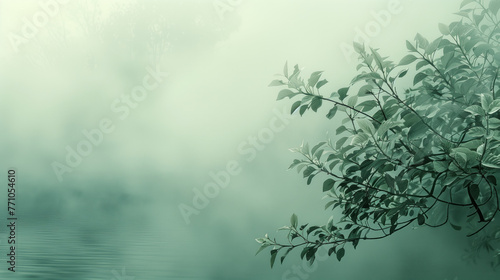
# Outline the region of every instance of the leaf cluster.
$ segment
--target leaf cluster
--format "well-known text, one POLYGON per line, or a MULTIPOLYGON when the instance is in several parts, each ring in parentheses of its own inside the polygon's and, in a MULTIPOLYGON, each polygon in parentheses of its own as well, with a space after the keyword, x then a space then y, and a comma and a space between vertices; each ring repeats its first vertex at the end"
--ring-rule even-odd
MULTIPOLYGON (((278 100, 288 98, 295 100, 289 112, 304 115, 309 109, 317 113, 322 106, 327 106, 327 119, 342 119, 335 132, 335 140, 329 139, 311 147, 306 143, 292 150, 302 155, 291 164, 290 169, 296 169, 310 185, 315 177, 322 177, 326 201, 325 209, 339 209, 343 215, 335 223, 333 217, 323 226, 298 225, 296 215, 292 216, 291 225, 281 229, 288 231, 288 240, 284 244, 268 238, 258 239, 262 249, 271 246, 271 266, 281 249, 286 249, 280 261, 294 248, 302 247, 301 257, 313 262, 318 248, 328 246, 330 255, 334 253, 339 261, 345 256, 345 244, 350 243, 356 248, 360 240, 382 239, 410 225, 438 227, 449 223, 457 231, 468 225, 468 235, 473 236, 484 230, 500 211, 498 180, 500 180, 500 92, 498 79, 500 63, 500 22, 498 15, 500 0, 482 1, 467 0, 462 2, 459 21, 438 25, 442 36, 430 41, 418 33, 413 42, 406 41, 407 54, 396 64, 377 50, 354 42, 354 48, 359 56, 358 73, 348 85, 328 94, 322 93, 327 80, 321 78, 323 71, 313 72, 305 81, 297 64, 290 75, 287 63, 283 72, 284 79, 271 81, 270 86, 284 86, 278 95, 278 100)), ((492 249, 496 263, 500 265, 500 255, 491 244, 499 241, 499 229, 485 248, 492 249)))

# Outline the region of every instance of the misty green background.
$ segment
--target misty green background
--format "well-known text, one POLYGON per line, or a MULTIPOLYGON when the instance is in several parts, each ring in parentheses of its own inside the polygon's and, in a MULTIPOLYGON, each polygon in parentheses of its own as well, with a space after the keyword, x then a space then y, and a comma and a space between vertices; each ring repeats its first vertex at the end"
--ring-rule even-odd
MULTIPOLYGON (((289 101, 276 102, 277 88, 266 87, 288 60, 290 67, 298 63, 306 74, 321 69, 330 83, 324 88, 329 92, 346 85, 355 73, 356 58, 343 55, 341 43, 351 44, 357 28, 363 29, 374 19, 372 13, 387 9, 388 0, 367 1, 242 0, 220 16, 213 6, 229 1, 74 1, 58 5, 59 9, 39 31, 15 52, 10 41, 12 34, 22 35, 23 18, 30 18, 41 9, 37 1, 1 0, 0 8, 0 179, 12 166, 18 170, 17 273, 7 272, 6 226, 0 227, 0 279, 281 279, 286 271, 302 263, 297 253, 289 255, 283 264, 270 269, 268 251, 254 257, 258 244, 253 240, 288 223, 291 213, 297 213, 300 222, 324 223, 332 213, 324 212, 320 179, 307 187, 302 177, 286 168, 296 156, 287 150, 305 141, 313 143, 326 139, 328 130, 333 133, 338 121, 325 119, 328 108, 296 118, 250 161, 236 148, 268 126, 275 109, 289 108, 289 101), (191 204, 194 188, 201 189, 212 180, 208 173, 222 171, 230 160, 238 161, 242 170, 199 215, 192 215, 190 224, 185 223, 178 208, 180 203, 191 204), (116 128, 70 173, 64 174, 62 183, 58 181, 51 165, 54 161, 64 163, 67 145, 74 148, 83 138, 82 129, 95 129, 103 118, 111 118, 116 128), (171 75, 123 121, 110 108, 111 102, 142 82, 148 65, 157 66, 171 75)), ((362 242, 357 250, 349 249, 341 263, 332 258, 320 263, 306 279, 427 279, 431 280, 499 279, 487 264, 469 264, 461 259, 468 242, 463 233, 442 229, 413 228, 377 242, 362 242)), ((401 1, 402 12, 393 16, 369 43, 397 61, 405 54, 405 42, 419 32, 429 38, 438 37, 437 23, 452 21, 461 1, 401 1)), ((7 180, 0 189, 0 224, 6 224, 7 180)))

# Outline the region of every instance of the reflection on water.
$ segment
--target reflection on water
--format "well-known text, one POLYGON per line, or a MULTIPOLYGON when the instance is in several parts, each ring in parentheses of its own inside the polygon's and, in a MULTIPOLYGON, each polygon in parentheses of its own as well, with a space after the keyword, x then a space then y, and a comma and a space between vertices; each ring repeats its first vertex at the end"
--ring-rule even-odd
POLYGON ((175 257, 171 250, 166 250, 167 246, 165 233, 148 229, 147 227, 139 227, 126 222, 109 226, 97 226, 64 220, 55 220, 24 224, 20 219, 18 236, 16 273, 9 272, 4 269, 0 270, 0 279, 114 279, 119 280, 123 279, 132 280, 123 276, 124 270, 128 276, 136 276, 135 280, 144 279, 171 279, 180 278, 172 264, 175 257))

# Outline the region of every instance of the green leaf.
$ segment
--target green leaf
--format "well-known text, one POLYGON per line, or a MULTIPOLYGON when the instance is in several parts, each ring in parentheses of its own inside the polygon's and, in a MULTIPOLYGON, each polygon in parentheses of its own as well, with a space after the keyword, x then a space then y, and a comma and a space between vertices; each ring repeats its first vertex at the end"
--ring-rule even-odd
POLYGON ((489 176, 487 176, 487 180, 494 185, 498 184, 497 183, 496 177, 491 175, 489 176))
POLYGON ((315 171, 317 170, 314 167, 310 166, 309 166, 304 170, 303 175, 304 178, 309 176, 315 171))
POLYGON ((408 137, 412 139, 418 138, 427 132, 428 128, 421 119, 420 121, 415 124, 412 126, 411 127, 408 133, 408 137))
POLYGON ((455 225, 451 223, 450 222, 451 227, 455 230, 460 231, 461 230, 461 226, 455 225))
MULTIPOLYGON (((370 72, 368 73, 363 73, 356 76, 351 80, 350 84, 354 84, 360 81, 366 81, 377 80, 381 80, 382 78, 379 73, 374 72, 370 72)), ((369 85, 364 85, 367 86, 371 86, 369 85)))
POLYGON ((309 80, 308 78, 308 83, 310 87, 315 86, 321 76, 323 71, 316 71, 311 74, 309 80))
POLYGON ((267 233, 265 238, 259 238, 255 239, 258 243, 262 244, 266 242, 267 240, 267 233))
POLYGON ((436 172, 443 172, 447 170, 448 168, 448 164, 446 162, 440 161, 433 161, 433 165, 436 172))
POLYGON ((322 141, 324 142, 321 142, 315 145, 311 150, 311 155, 314 155, 319 148, 326 144, 326 142, 322 141))
POLYGON ((313 174, 308 177, 306 184, 309 185, 310 185, 313 179, 317 174, 318 173, 314 174, 313 174))
POLYGON ((392 121, 384 121, 379 127, 377 131, 378 136, 381 137, 390 129, 393 127, 400 125, 401 123, 400 121, 396 122, 392 121))
POLYGON ((311 232, 312 232, 318 229, 320 229, 320 227, 318 226, 312 226, 308 229, 306 230, 308 236, 311 232))
POLYGON ((495 53, 494 58, 495 62, 498 64, 500 64, 500 53, 496 52, 498 53, 495 53))
POLYGON ((290 251, 292 251, 293 247, 289 248, 288 248, 286 252, 285 252, 283 256, 281 256, 281 264, 282 264, 284 260, 290 251))
POLYGON ((358 107, 362 107, 362 110, 365 112, 369 111, 375 107, 378 106, 377 102, 374 100, 367 100, 357 105, 358 107))
POLYGON ((331 247, 328 251, 328 256, 331 256, 333 254, 331 253, 336 253, 336 247, 331 247))
POLYGON ((489 10, 495 15, 497 14, 499 9, 500 9, 500 1, 496 0, 491 0, 489 4, 489 10))
POLYGON ((310 261, 311 264, 314 260, 315 258, 315 255, 317 248, 313 247, 307 247, 309 248, 306 255, 306 260, 310 261))
POLYGON ((307 94, 305 95, 304 95, 302 99, 302 103, 306 104, 305 103, 312 100, 315 96, 316 95, 307 94))
POLYGON ((263 246, 262 244, 258 250, 255 255, 256 255, 262 251, 264 249, 272 245, 270 244, 263 244, 263 246))
POLYGON ((463 153, 458 152, 454 152, 452 156, 461 167, 466 167, 467 161, 467 155, 463 153))
POLYGON ((329 82, 325 79, 324 79, 320 81, 316 84, 316 88, 318 89, 320 88, 327 83, 329 82))
POLYGON ((389 233, 392 234, 396 231, 397 227, 397 224, 393 224, 390 228, 389 233))
POLYGON ((481 56, 481 55, 486 53, 494 49, 493 48, 491 45, 487 44, 481 44, 473 48, 473 51, 476 56, 481 56))
POLYGON ((421 81, 425 78, 427 77, 427 73, 426 75, 424 72, 420 72, 416 74, 414 78, 413 85, 415 85, 421 81))
POLYGON ((341 126, 336 129, 336 135, 338 135, 348 130, 347 129, 344 125, 341 126))
POLYGON ((365 142, 369 139, 369 136, 367 134, 363 133, 358 133, 353 137, 351 141, 351 145, 355 145, 364 143, 365 142))
POLYGON ((489 106, 489 109, 488 114, 490 114, 490 115, 495 113, 500 110, 500 100, 497 99, 497 100, 492 101, 489 106))
POLYGON ((408 68, 403 70, 397 75, 398 78, 402 78, 407 74, 409 69, 408 68))
POLYGON ((387 173, 385 173, 385 180, 390 190, 394 190, 395 188, 395 181, 393 177, 387 173))
POLYGON ((291 218, 290 219, 291 226, 294 228, 296 228, 298 224, 298 218, 296 214, 292 214, 291 218))
POLYGON ((494 168, 496 169, 500 168, 500 156, 496 156, 492 154, 490 154, 483 158, 483 160, 482 165, 490 168, 494 168))
POLYGON ((292 114, 296 111, 299 106, 300 108, 300 106, 302 102, 300 100, 295 102, 294 102, 291 107, 290 114, 292 114))
POLYGON ((373 88, 374 87, 370 84, 368 84, 363 86, 359 89, 358 94, 358 96, 366 96, 366 95, 371 93, 373 88))
POLYGON ((425 38, 419 33, 418 32, 415 38, 416 41, 419 47, 423 49, 427 48, 427 47, 429 44, 428 40, 425 38))
POLYGON ((483 141, 479 140, 474 140, 461 144, 461 148, 462 147, 472 150, 476 150, 479 146, 483 144, 483 141))
POLYGON ((419 225, 423 225, 425 222, 425 218, 423 214, 418 214, 417 220, 418 224, 419 225))
POLYGON ((406 42, 406 46, 409 51, 413 52, 417 52, 417 49, 414 47, 412 43, 407 40, 406 42))
POLYGON ((301 145, 301 150, 303 154, 309 154, 309 147, 308 143, 304 143, 306 144, 301 145))
POLYGON ((408 186, 408 181, 406 180, 401 180, 399 177, 397 181, 396 179, 396 183, 398 187, 398 190, 402 193, 406 191, 408 186))
POLYGON ((286 78, 288 78, 288 66, 287 62, 286 62, 283 69, 283 73, 286 78))
POLYGON ((279 86, 286 85, 282 80, 274 80, 267 86, 271 87, 275 86, 279 86))
POLYGON ((477 137, 484 136, 486 132, 486 130, 482 127, 473 127, 468 131, 468 135, 473 137, 477 137))
MULTIPOLYGON (((329 202, 325 205, 325 210, 326 210, 335 203, 335 204, 332 208, 331 210, 333 210, 341 204, 338 201, 334 200, 333 200, 329 202)), ((335 189, 331 192, 334 192, 335 194, 335 189)))
POLYGON ((318 108, 320 108, 322 104, 322 99, 321 97, 315 96, 312 100, 311 105, 311 109, 315 112, 317 112, 318 108))
POLYGON ((485 112, 483 108, 477 105, 472 105, 468 107, 463 110, 470 113, 473 115, 477 115, 484 116, 485 114, 485 112))
POLYGON ((489 120, 489 127, 492 129, 496 129, 500 128, 500 119, 494 117, 490 117, 489 120))
POLYGON ((440 31, 444 36, 445 34, 445 36, 450 34, 450 31, 448 26, 442 23, 438 23, 440 24, 438 26, 440 31))
POLYGON ((292 78, 294 76, 299 74, 300 72, 299 65, 297 64, 295 65, 294 66, 294 70, 291 76, 289 77, 292 78))
POLYGON ((336 182, 332 179, 328 179, 324 181, 323 186, 323 192, 326 192, 332 189, 335 183, 336 182))
POLYGON ((411 54, 409 54, 407 55, 401 59, 401 61, 397 64, 400 66, 408 65, 409 64, 413 62, 418 58, 411 54))
POLYGON ((359 243, 360 239, 359 238, 352 241, 352 243, 355 250, 356 248, 359 243))
POLYGON ((300 256, 302 260, 308 251, 309 251, 310 247, 304 247, 302 250, 300 256))
POLYGON ((347 104, 348 106, 353 107, 356 105, 358 98, 358 96, 352 96, 348 99, 347 104))
POLYGON ((331 109, 330 110, 326 116, 328 119, 332 119, 335 115, 338 109, 336 105, 335 107, 334 107, 331 109))
POLYGON ((347 93, 349 89, 349 87, 344 87, 346 88, 342 88, 338 90, 339 98, 341 101, 344 100, 347 95, 347 93))
POLYGON ((469 187, 469 191, 472 198, 475 202, 479 198, 480 192, 479 186, 476 184, 471 184, 469 187))
MULTIPOLYGON (((397 225, 398 217, 399 219, 399 214, 396 212, 396 214, 394 214, 391 218, 391 224, 393 225, 397 225)), ((392 211, 395 211, 398 209, 392 209, 392 211)))
POLYGON ((270 261, 271 267, 272 268, 275 262, 276 257, 278 252, 278 250, 274 249, 272 250, 271 251, 271 257, 270 261))
MULTIPOLYGON (((471 9, 466 9, 468 10, 463 10, 455 13, 453 14, 459 15, 468 19, 470 18, 469 15, 469 13, 471 9)), ((452 29, 451 32, 452 35, 458 35, 456 34, 461 32, 455 32, 455 29, 452 29)))
POLYGON ((493 102, 493 97, 488 94, 481 94, 481 107, 485 110, 483 111, 487 112, 489 111, 489 107, 492 102, 493 102))
MULTIPOLYGON (((374 49, 370 47, 371 52, 373 55, 373 57, 379 68, 379 69, 383 69, 384 68, 382 62, 383 64, 384 60, 377 51, 377 49, 374 49)), ((373 73, 375 73, 374 71, 373 73)))
POLYGON ((336 253, 336 258, 337 256, 338 261, 342 261, 340 260, 344 257, 345 253, 345 249, 343 248, 339 248, 341 249, 338 249, 336 253))
POLYGON ((308 105, 302 105, 299 110, 299 114, 302 116, 308 108, 308 105))
POLYGON ((465 0, 461 3, 460 8, 460 9, 469 4, 475 1, 476 0, 465 0))
POLYGON ((441 42, 442 38, 441 37, 436 39, 427 46, 425 50, 425 53, 429 55, 433 54, 438 48, 441 42))
POLYGON ((291 165, 290 165, 288 169, 292 169, 298 165, 302 163, 303 162, 297 159, 295 159, 291 165))
POLYGON ((280 100, 286 97, 290 98, 298 94, 299 93, 295 93, 288 89, 284 89, 280 91, 278 95, 277 100, 280 100))
POLYGON ((293 74, 289 76, 288 81, 288 87, 294 88, 298 88, 305 85, 304 84, 303 79, 299 78, 300 72, 301 72, 298 65, 295 65, 294 68, 293 74))
POLYGON ((358 119, 356 120, 358 125, 365 133, 373 135, 375 133, 375 129, 373 125, 369 120, 365 119, 358 119))
POLYGON ((357 42, 353 42, 353 45, 354 49, 357 53, 361 53, 364 52, 364 44, 361 44, 357 42))
POLYGON ((347 141, 348 137, 346 136, 347 137, 343 137, 339 139, 336 143, 336 148, 339 149, 341 148, 343 144, 347 141))
POLYGON ((417 71, 423 67, 428 65, 429 63, 427 61, 423 60, 421 61, 419 61, 416 65, 416 69, 417 71))
MULTIPOLYGON (((473 14, 473 18, 474 24, 475 22, 478 27, 482 21, 483 20, 486 13, 482 13, 478 14, 473 14)), ((482 27, 485 25, 481 26, 482 27)))
POLYGON ((303 169, 308 165, 306 164, 301 164, 297 166, 297 173, 301 173, 303 169))

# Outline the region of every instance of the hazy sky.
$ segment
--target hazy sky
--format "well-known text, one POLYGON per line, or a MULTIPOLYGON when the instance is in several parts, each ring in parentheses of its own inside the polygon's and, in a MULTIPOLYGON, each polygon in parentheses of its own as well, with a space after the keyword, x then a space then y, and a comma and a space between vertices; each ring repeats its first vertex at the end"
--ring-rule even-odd
MULTIPOLYGON (((352 41, 361 38, 397 62, 406 53, 405 40, 412 40, 417 32, 431 39, 439 35, 437 25, 458 19, 452 13, 458 10, 460 1, 325 1, 286 0, 134 1, 27 1, 1 0, 0 5, 0 130, 0 164, 3 170, 18 168, 23 191, 19 193, 26 221, 62 219, 61 230, 56 240, 79 235, 83 243, 62 246, 61 251, 69 253, 75 248, 87 248, 90 237, 112 247, 121 256, 91 273, 81 269, 79 279, 113 278, 112 270, 124 267, 138 279, 258 279, 280 279, 292 265, 301 264, 297 254, 271 271, 267 254, 254 257, 257 246, 254 239, 285 224, 293 212, 302 220, 323 224, 332 213, 324 212, 320 181, 308 187, 297 173, 285 171, 295 156, 287 150, 305 141, 313 143, 323 140, 335 130, 338 121, 324 118, 329 108, 290 119, 283 116, 290 106, 288 101, 276 101, 277 89, 266 86, 281 73, 286 60, 290 68, 298 63, 306 74, 322 69, 329 82, 324 92, 333 91, 348 84, 355 73, 356 57, 349 54, 352 41), (179 210, 179 204, 191 204, 196 192, 214 180, 210 174, 225 170, 235 161, 239 171, 198 215, 192 215, 188 225, 179 210), (58 176, 54 169, 54 162, 66 165, 68 156, 90 133, 101 129, 102 136, 70 171, 58 176), (281 121, 284 129, 273 134, 268 143, 261 143, 262 149, 252 148, 251 141, 277 120, 281 121), (131 98, 134 88, 143 85, 147 75, 150 83, 156 77, 156 85, 131 106, 123 98, 131 98), (141 231, 150 234, 152 239, 141 240, 141 231), (144 244, 146 252, 136 252, 144 244), (107 237, 98 232, 104 227, 107 237), (118 231, 127 223, 125 233, 118 231)), ((455 279, 471 279, 491 279, 492 272, 482 266, 465 267, 460 255, 465 247, 460 232, 448 237, 446 230, 417 229, 408 231, 386 241, 362 244, 340 263, 330 259, 309 275, 311 279, 326 279, 337 272, 337 279, 455 279)), ((34 240, 33 247, 25 246, 26 252, 36 253, 44 248, 34 240)), ((36 238, 37 225, 30 236, 36 238)), ((58 252, 45 253, 47 258, 58 252)), ((79 259, 75 252, 75 267, 79 259)))

